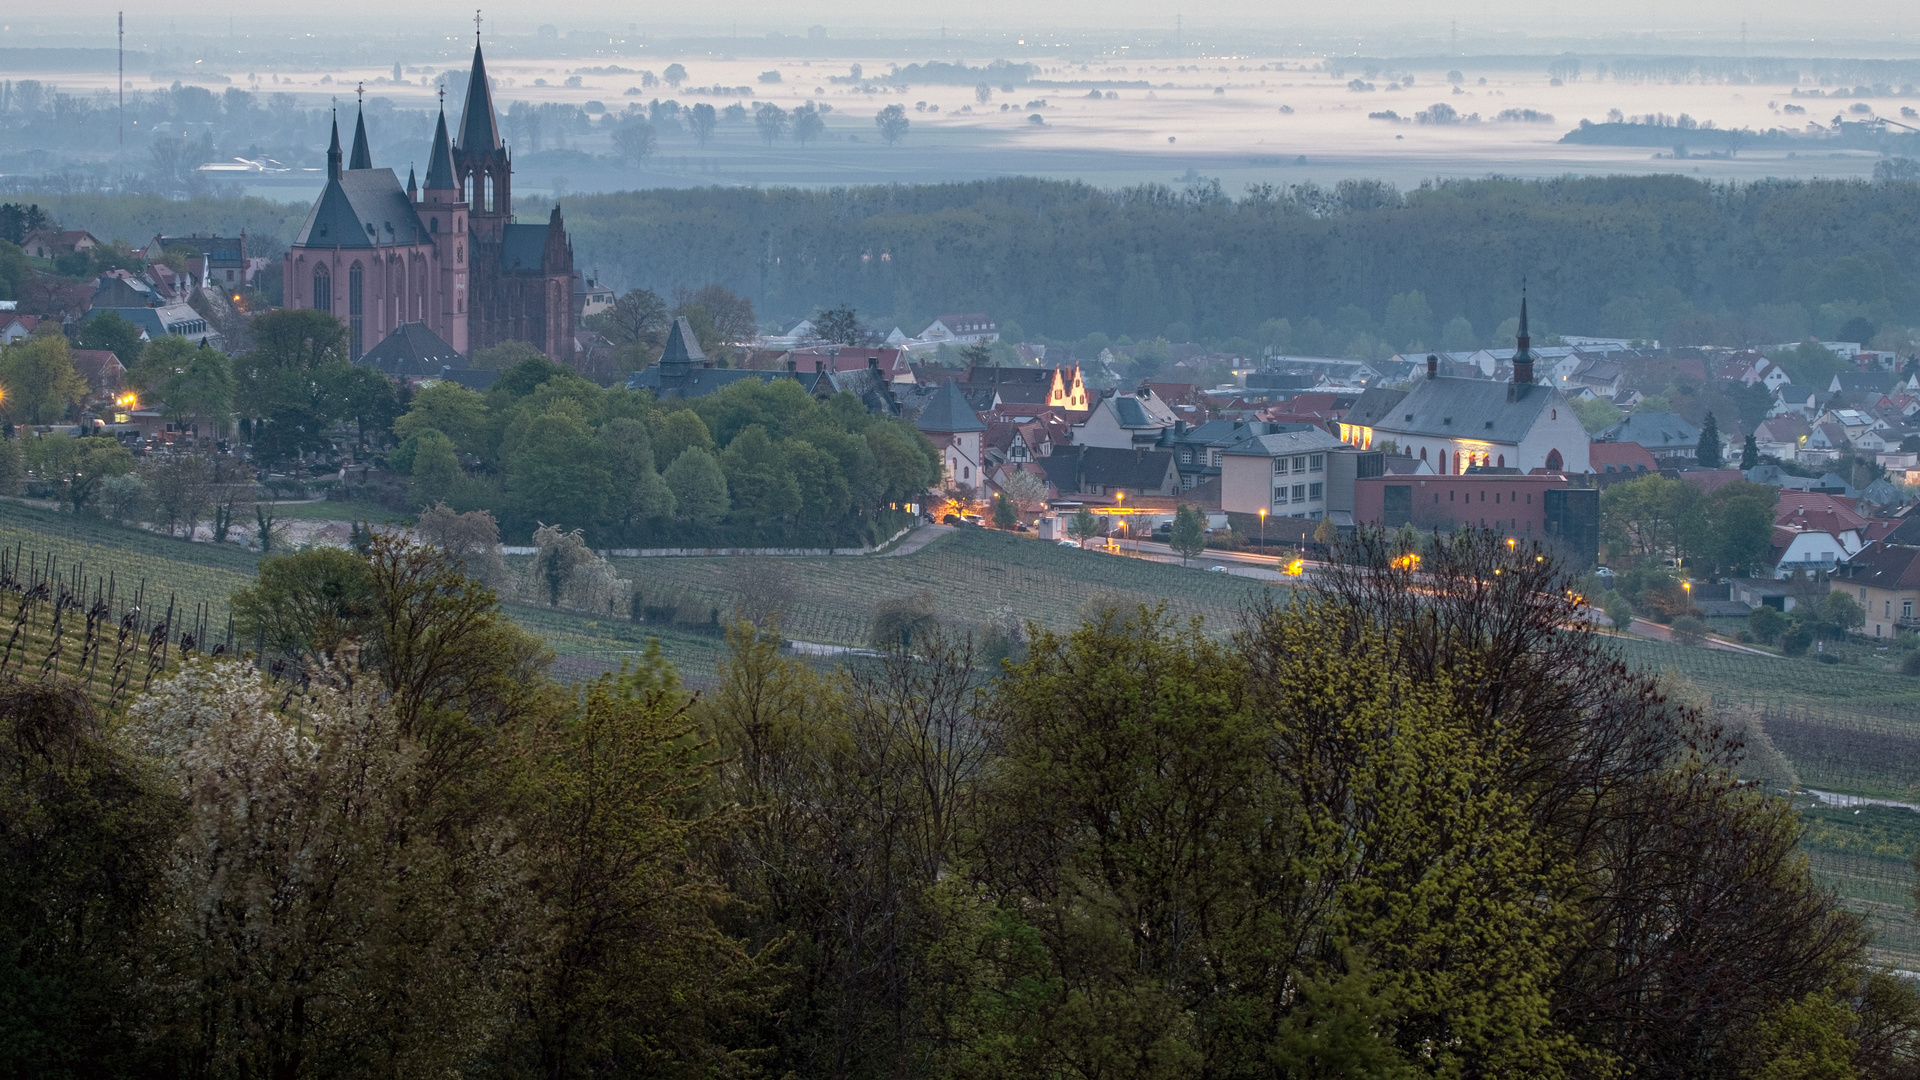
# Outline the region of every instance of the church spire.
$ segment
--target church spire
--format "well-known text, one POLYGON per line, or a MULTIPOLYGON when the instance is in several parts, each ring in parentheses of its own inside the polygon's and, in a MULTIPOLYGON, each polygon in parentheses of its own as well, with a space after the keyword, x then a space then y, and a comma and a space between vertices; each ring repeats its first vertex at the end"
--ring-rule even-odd
POLYGON ((327 173, 329 181, 337 180, 340 176, 342 155, 336 112, 332 120, 332 130, 331 141, 327 154, 327 173))
POLYGON ((358 91, 362 99, 358 107, 358 114, 351 158, 348 165, 349 170, 372 169, 372 164, 364 120, 364 83, 358 91))
POLYGON ((480 43, 476 41, 461 124, 459 148, 464 155, 488 154, 502 146, 480 43))
POLYGON ((406 187, 407 196, 409 202, 418 202, 418 191, 415 173, 413 167, 410 165, 409 175, 406 187))
POLYGON ((460 186, 455 174, 447 125, 444 109, 444 87, 441 92, 442 98, 442 107, 438 118, 424 185, 425 191, 454 190, 460 186))
POLYGON ((1516 388, 1531 385, 1534 381, 1534 358, 1531 352, 1527 308, 1526 285, 1523 279, 1522 299, 1517 337, 1517 346, 1513 360, 1513 382, 1516 388))

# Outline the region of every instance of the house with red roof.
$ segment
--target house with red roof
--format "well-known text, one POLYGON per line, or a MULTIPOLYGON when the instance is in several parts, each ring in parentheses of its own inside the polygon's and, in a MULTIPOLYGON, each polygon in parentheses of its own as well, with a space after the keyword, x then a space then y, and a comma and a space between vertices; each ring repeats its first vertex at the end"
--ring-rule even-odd
POLYGON ((831 344, 792 349, 785 354, 786 367, 803 372, 831 371, 838 373, 877 367, 890 383, 911 385, 915 383, 915 374, 903 350, 889 347, 860 347, 831 344))
POLYGON ((73 349, 71 353, 73 365, 77 373, 86 378, 91 393, 97 396, 108 397, 117 395, 121 389, 126 369, 116 353, 108 350, 73 349))
POLYGON ((22 240, 22 249, 29 257, 47 259, 89 250, 101 245, 99 241, 85 230, 65 230, 39 229, 27 233, 22 240))
POLYGON ((1638 442, 1622 441, 1618 442, 1595 442, 1589 446, 1589 463, 1591 471, 1604 477, 1626 475, 1641 475, 1659 472, 1659 462, 1638 442))
POLYGON ((0 312, 0 345, 12 344, 30 336, 41 320, 38 316, 13 312, 0 312))

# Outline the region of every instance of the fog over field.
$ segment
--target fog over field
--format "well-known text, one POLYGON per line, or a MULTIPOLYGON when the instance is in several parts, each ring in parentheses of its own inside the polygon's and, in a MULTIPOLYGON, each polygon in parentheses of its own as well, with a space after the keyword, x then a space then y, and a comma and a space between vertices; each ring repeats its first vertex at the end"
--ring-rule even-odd
MULTIPOLYGON (((1886 142, 1635 137, 1630 145, 1560 141, 1582 123, 1618 118, 1699 129, 1807 134, 1809 123, 1893 121, 1880 135, 1919 121, 1920 44, 1897 4, 1868 1, 1836 14, 1787 4, 1629 3, 1599 11, 1567 4, 1476 3, 1445 10, 1400 3, 1358 3, 1315 11, 1230 2, 1160 8, 1142 4, 975 5, 960 13, 928 5, 822 4, 803 11, 745 2, 658 14, 568 3, 486 7, 481 26, 501 112, 547 108, 532 128, 503 117, 518 160, 517 192, 528 196, 690 185, 826 185, 1034 175, 1113 186, 1219 180, 1225 190, 1370 176, 1408 187, 1434 177, 1675 172, 1716 179, 1869 175, 1886 142), (825 109, 817 137, 762 139, 750 113, 764 104, 825 109), (656 101, 747 108, 702 140, 659 114, 656 101), (611 122, 637 113, 653 119, 658 142, 637 164, 614 153, 611 122), (893 103, 903 106, 911 129, 893 146, 879 139, 874 114, 893 103), (555 121, 558 107, 585 109, 572 124, 555 121)), ((470 9, 396 11, 356 0, 329 6, 326 19, 280 4, 127 16, 129 112, 178 88, 250 92, 281 119, 271 136, 229 134, 211 119, 121 119, 113 6, 85 0, 54 15, 14 11, 0 26, 0 87, 30 81, 88 105, 59 137, 17 129, 0 142, 0 185, 26 191, 47 175, 84 176, 94 185, 149 171, 153 140, 212 129, 210 161, 269 157, 293 171, 218 177, 250 193, 301 201, 317 190, 330 104, 349 110, 364 83, 376 162, 403 170, 424 159, 438 85, 463 81, 475 35, 470 9)))

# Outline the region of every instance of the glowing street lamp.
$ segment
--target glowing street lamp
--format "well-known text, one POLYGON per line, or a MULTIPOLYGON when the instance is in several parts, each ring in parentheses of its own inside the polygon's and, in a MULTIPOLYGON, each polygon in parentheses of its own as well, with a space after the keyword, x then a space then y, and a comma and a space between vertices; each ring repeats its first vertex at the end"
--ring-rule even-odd
POLYGON ((1268 508, 1262 506, 1258 511, 1259 523, 1260 521, 1259 542, 1262 554, 1264 552, 1264 523, 1269 512, 1268 508))

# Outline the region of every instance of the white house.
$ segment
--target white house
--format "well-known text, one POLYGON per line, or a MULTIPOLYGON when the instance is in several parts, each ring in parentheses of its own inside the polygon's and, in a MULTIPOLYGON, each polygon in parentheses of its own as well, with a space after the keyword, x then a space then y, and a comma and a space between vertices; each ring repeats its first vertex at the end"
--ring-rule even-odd
POLYGON ((1086 420, 1074 428, 1074 443, 1081 445, 1128 449, 1152 448, 1160 442, 1163 433, 1175 427, 1177 419, 1172 409, 1144 384, 1136 392, 1110 394, 1093 407, 1086 420))
POLYGON ((917 341, 936 346, 945 344, 962 345, 998 341, 999 329, 996 323, 983 313, 941 315, 917 336, 917 341))
POLYGON ((1773 541, 1776 557, 1772 575, 1777 579, 1788 579, 1803 571, 1815 570, 1830 571, 1847 560, 1848 553, 1843 542, 1828 531, 1785 524, 1774 526, 1773 541))

